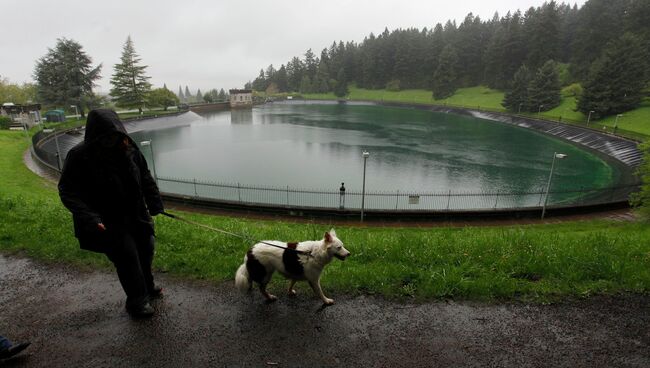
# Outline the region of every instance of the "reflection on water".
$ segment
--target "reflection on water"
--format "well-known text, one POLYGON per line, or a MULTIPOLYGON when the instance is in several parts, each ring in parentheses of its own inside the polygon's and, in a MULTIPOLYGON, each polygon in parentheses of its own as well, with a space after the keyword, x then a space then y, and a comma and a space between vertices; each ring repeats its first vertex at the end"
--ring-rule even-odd
POLYGON ((206 115, 186 127, 135 133, 140 140, 151 139, 155 141, 157 173, 161 176, 269 186, 337 190, 343 181, 350 190, 361 189, 363 163, 362 150, 368 150, 371 155, 367 163, 367 190, 429 192, 463 191, 474 192, 539 191, 545 187, 554 151, 569 155, 556 166, 553 189, 575 189, 606 186, 619 179, 619 171, 595 156, 568 143, 556 140, 532 131, 470 117, 419 110, 360 105, 328 104, 295 104, 275 103, 248 110, 223 111, 206 115))

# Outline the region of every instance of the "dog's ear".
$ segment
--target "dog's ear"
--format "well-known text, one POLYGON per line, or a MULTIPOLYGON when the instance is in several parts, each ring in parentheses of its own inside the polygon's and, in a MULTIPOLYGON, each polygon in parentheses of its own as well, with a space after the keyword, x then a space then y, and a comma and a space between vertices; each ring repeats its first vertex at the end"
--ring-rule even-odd
POLYGON ((332 242, 332 237, 330 233, 328 232, 327 231, 324 235, 324 237, 325 243, 329 243, 332 242))
POLYGON ((336 233, 333 227, 329 232, 329 234, 333 237, 337 237, 336 233))

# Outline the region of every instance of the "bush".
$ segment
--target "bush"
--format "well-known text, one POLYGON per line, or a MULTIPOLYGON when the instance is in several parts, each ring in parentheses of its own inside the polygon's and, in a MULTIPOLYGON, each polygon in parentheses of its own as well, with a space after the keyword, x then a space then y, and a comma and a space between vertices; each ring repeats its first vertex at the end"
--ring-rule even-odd
POLYGON ((11 119, 9 117, 5 116, 0 116, 0 129, 9 129, 10 123, 11 123, 11 119))
POLYGON ((400 80, 392 79, 394 80, 390 80, 386 85, 386 89, 387 91, 396 92, 400 91, 400 80))
POLYGON ((579 83, 575 83, 565 87, 562 89, 561 93, 563 97, 577 97, 581 95, 583 90, 581 85, 579 83))

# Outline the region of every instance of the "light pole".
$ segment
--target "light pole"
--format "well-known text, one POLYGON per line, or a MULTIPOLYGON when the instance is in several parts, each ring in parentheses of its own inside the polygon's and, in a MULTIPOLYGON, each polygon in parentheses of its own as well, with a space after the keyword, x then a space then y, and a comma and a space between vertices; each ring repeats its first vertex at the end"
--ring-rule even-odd
POLYGON ((538 117, 541 113, 541 109, 544 105, 543 104, 539 106, 538 113, 538 117))
POLYGON ((518 109, 518 114, 521 114, 521 110, 523 103, 520 103, 518 109))
POLYGON ((595 111, 591 110, 593 111, 589 111, 587 122, 587 125, 589 125, 591 116, 595 111))
POLYGON ((153 171, 154 181, 158 184, 157 180, 157 176, 155 167, 154 150, 153 146, 153 142, 152 140, 149 140, 145 141, 141 141, 140 144, 142 146, 149 146, 151 154, 152 162, 152 167, 153 171))
POLYGON ((617 130, 618 125, 618 121, 620 117, 623 117, 623 114, 618 114, 616 117, 615 122, 613 134, 615 135, 617 130))
POLYGON ((74 108, 75 110, 75 117, 78 118, 79 116, 78 109, 76 105, 71 105, 70 107, 74 108))
POLYGON ((366 165, 367 159, 369 156, 369 152, 365 151, 362 153, 364 160, 363 180, 362 191, 362 195, 361 216, 361 222, 363 222, 364 217, 365 197, 365 189, 366 169, 366 165))
POLYGON ((542 211, 541 218, 542 219, 544 218, 550 189, 552 177, 553 177, 554 167, 556 158, 557 159, 564 159, 568 155, 555 152, 554 155, 550 172, 549 178, 546 189, 545 194, 545 198, 542 211))

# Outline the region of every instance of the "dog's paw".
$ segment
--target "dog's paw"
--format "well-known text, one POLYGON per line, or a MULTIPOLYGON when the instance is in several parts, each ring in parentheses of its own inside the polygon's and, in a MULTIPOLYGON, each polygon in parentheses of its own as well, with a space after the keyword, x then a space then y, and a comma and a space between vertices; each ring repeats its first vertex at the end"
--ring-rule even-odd
POLYGON ((296 290, 295 289, 291 289, 289 290, 288 291, 288 295, 293 297, 294 296, 298 295, 297 294, 296 290))
POLYGON ((329 298, 325 298, 323 301, 325 305, 332 305, 334 304, 334 300, 329 298))
POLYGON ((266 299, 267 304, 268 303, 271 303, 277 301, 278 298, 276 296, 269 294, 266 299))

